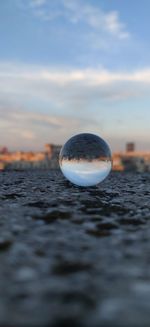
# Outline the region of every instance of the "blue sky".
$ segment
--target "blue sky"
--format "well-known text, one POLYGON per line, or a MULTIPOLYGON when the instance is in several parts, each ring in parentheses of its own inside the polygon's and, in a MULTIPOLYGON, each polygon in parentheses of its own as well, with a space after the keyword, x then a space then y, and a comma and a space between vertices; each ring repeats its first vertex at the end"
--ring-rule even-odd
POLYGON ((79 132, 93 132, 105 138, 109 143, 113 150, 123 150, 125 145, 126 141, 136 141, 137 149, 149 150, 150 91, 150 45, 149 38, 150 22, 149 18, 150 4, 149 0, 138 1, 132 0, 37 0, 6 0, 0 2, 0 122, 0 131, 1 145, 8 145, 10 149, 42 149, 45 143, 49 142, 58 143, 63 143, 71 136, 79 132))

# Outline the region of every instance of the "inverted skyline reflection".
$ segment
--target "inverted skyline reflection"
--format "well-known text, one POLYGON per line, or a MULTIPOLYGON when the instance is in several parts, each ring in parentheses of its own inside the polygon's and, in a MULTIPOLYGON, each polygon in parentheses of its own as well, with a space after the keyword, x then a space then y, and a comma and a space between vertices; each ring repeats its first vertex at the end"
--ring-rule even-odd
POLYGON ((61 169, 65 177, 71 181, 73 183, 82 186, 90 186, 95 185, 103 181, 111 171, 111 161, 98 161, 94 160, 89 162, 86 161, 64 160, 61 166, 61 169))
POLYGON ((83 133, 74 136, 67 141, 61 150, 59 160, 61 169, 65 177, 73 183, 80 186, 90 186, 95 185, 103 181, 108 175, 111 170, 112 163, 111 158, 111 152, 108 145, 103 139, 96 135, 88 133, 83 133))

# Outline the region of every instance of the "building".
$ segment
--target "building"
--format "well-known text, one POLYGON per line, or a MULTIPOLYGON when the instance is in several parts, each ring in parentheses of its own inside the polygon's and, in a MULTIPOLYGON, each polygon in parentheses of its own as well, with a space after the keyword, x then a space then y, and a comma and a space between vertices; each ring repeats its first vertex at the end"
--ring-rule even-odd
POLYGON ((124 166, 123 165, 121 153, 117 152, 119 153, 114 153, 113 156, 112 160, 113 166, 113 170, 116 171, 122 171, 124 170, 124 166))
POLYGON ((145 162, 144 158, 139 156, 133 156, 131 157, 127 156, 123 156, 122 159, 122 163, 124 168, 123 170, 130 172, 136 171, 137 172, 144 172, 146 171, 145 162))
POLYGON ((39 152, 24 152, 20 151, 9 153, 11 152, 4 153, 0 153, 0 169, 11 170, 15 170, 36 169, 57 169, 59 166, 59 154, 61 147, 62 146, 50 144, 46 144, 45 147, 45 151, 39 152))
POLYGON ((118 171, 127 171, 146 172, 150 172, 150 152, 135 151, 135 144, 132 142, 126 144, 126 151, 124 152, 117 152, 113 154, 113 170, 118 171))
POLYGON ((127 143, 126 146, 126 150, 127 154, 129 152, 134 152, 135 150, 135 143, 131 142, 129 143, 127 143))
MULTIPOLYGON (((59 154, 61 149, 61 145, 45 144, 45 150, 38 152, 24 152, 20 151, 14 152, 4 151, 0 151, 0 170, 25 170, 44 169, 42 170, 59 169, 59 154)), ((128 143, 128 145, 125 152, 117 152, 113 153, 113 171, 129 171, 146 172, 150 172, 150 152, 141 152, 135 151, 135 145, 133 146, 134 143, 128 143)))

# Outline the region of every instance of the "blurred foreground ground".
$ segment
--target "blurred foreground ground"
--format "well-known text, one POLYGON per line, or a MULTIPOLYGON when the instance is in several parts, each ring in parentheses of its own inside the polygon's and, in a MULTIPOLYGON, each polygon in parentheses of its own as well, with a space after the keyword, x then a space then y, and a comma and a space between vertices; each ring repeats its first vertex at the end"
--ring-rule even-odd
POLYGON ((75 187, 65 180, 59 171, 45 172, 38 172, 0 172, 0 179, 0 315, 0 327, 27 327, 31 326, 42 327, 91 327, 110 326, 121 327, 125 326, 150 327, 150 174, 113 173, 108 179, 99 186, 87 189, 75 187))

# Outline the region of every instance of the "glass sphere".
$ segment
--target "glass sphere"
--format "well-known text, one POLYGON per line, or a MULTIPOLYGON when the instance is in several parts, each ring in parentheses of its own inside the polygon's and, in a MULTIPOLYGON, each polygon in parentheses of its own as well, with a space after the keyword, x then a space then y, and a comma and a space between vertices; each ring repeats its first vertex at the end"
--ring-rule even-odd
POLYGON ((107 177, 111 170, 112 165, 111 152, 109 147, 107 143, 103 139, 96 135, 88 133, 84 133, 73 136, 69 139, 62 148, 60 152, 59 158, 59 162, 61 170, 65 177, 71 182, 79 186, 87 187, 95 185, 103 181, 107 177))

